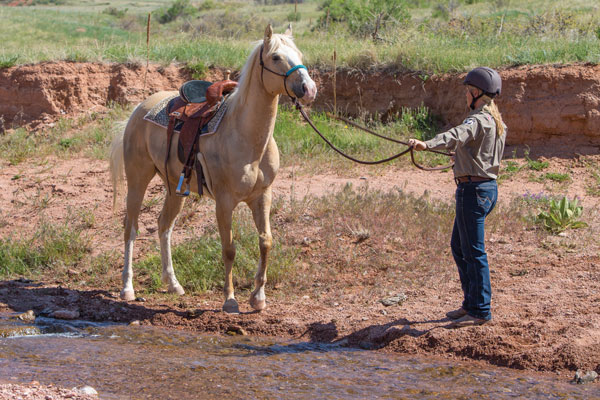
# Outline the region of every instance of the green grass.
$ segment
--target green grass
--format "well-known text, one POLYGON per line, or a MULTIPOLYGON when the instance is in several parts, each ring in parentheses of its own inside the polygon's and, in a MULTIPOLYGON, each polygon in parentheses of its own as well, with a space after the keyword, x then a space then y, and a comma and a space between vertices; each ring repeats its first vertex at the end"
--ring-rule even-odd
POLYGON ((4 159, 14 165, 19 164, 35 155, 40 159, 48 156, 69 157, 78 153, 95 159, 106 159, 109 146, 116 128, 115 122, 125 119, 129 116, 131 107, 111 104, 105 113, 94 113, 78 118, 61 118, 50 128, 43 131, 29 131, 23 128, 15 129, 0 137, 0 159, 4 159))
POLYGON ((546 179, 556 182, 563 182, 570 181, 571 179, 570 175, 567 173, 547 173, 543 175, 543 178, 546 179))
POLYGON ((0 278, 5 279, 24 275, 29 276, 41 273, 45 270, 49 270, 61 267, 69 267, 77 265, 91 251, 89 240, 85 233, 85 226, 77 217, 72 215, 63 223, 54 223, 43 219, 38 229, 31 238, 8 237, 0 239, 0 278))
MULTIPOLYGON (((305 64, 312 66, 330 66, 333 49, 337 50, 339 66, 363 69, 374 67, 401 70, 426 71, 430 73, 466 70, 476 65, 487 65, 493 67, 541 63, 600 62, 600 42, 597 32, 600 27, 600 11, 583 0, 563 2, 544 0, 514 2, 499 8, 497 2, 481 1, 470 4, 461 1, 448 18, 436 17, 437 2, 421 1, 409 9, 411 22, 399 25, 391 24, 379 32, 383 40, 374 43, 370 36, 353 36, 344 24, 331 24, 326 30, 316 22, 326 12, 319 9, 320 1, 308 0, 298 4, 299 21, 294 22, 294 37, 306 56, 305 64)), ((294 4, 259 5, 252 1, 204 2, 201 10, 181 16, 166 24, 158 23, 158 10, 168 8, 173 2, 144 1, 138 2, 89 0, 85 3, 28 7, 0 7, 2 49, 0 53, 0 66, 52 60, 138 62, 146 59, 146 20, 148 12, 153 12, 150 57, 152 61, 165 64, 175 61, 240 69, 246 59, 251 42, 262 38, 266 23, 272 23, 276 32, 283 32, 294 10, 294 4)))
MULTIPOLYGON (((180 244, 173 246, 172 253, 174 268, 178 279, 184 288, 191 293, 199 293, 223 287, 224 281, 224 269, 221 254, 221 243, 217 232, 212 230, 197 238, 187 240, 180 244)), ((258 238, 249 210, 245 209, 237 209, 234 215, 233 233, 236 246, 236 256, 234 264, 234 284, 237 289, 245 289, 253 287, 259 257, 258 238)), ((299 251, 296 247, 284 246, 275 238, 273 247, 270 253, 269 258, 267 278, 269 287, 289 278, 297 259, 299 251)), ((155 253, 147 256, 135 264, 135 269, 140 271, 141 278, 149 281, 144 287, 152 293, 162 287, 161 278, 162 267, 159 250, 155 253)))

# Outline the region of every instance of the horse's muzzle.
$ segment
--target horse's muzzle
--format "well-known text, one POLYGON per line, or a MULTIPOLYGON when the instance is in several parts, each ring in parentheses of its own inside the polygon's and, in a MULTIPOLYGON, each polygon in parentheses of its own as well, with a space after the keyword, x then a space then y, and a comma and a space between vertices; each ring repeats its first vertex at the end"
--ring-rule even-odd
POLYGON ((311 80, 304 80, 298 84, 293 86, 293 91, 295 96, 304 104, 309 104, 313 102, 316 96, 317 92, 317 88, 315 83, 311 80))

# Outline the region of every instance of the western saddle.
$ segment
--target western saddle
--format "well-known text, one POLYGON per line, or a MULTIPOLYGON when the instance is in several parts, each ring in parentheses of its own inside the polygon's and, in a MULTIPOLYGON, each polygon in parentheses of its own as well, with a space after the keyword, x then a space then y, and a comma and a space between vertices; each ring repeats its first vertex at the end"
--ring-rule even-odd
POLYGON ((205 181, 201 164, 197 156, 199 149, 199 137, 202 133, 202 128, 212 119, 224 100, 224 96, 230 93, 237 86, 237 82, 227 79, 214 83, 197 80, 187 81, 179 88, 179 96, 174 98, 168 103, 166 112, 169 116, 169 123, 167 129, 167 151, 165 161, 165 167, 167 186, 170 190, 167 167, 171 148, 171 141, 176 128, 180 126, 178 149, 178 159, 184 164, 175 193, 180 196, 188 196, 190 192, 190 182, 192 171, 196 168, 198 184, 198 194, 202 195, 205 181), (185 182, 187 188, 182 193, 182 187, 185 182))

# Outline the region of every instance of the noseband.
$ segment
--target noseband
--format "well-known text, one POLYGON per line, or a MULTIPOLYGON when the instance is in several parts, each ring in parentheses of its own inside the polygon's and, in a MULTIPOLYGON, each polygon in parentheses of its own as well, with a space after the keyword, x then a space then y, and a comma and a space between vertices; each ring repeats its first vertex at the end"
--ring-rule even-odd
POLYGON ((284 78, 284 87, 288 96, 293 99, 296 99, 296 97, 291 95, 290 94, 287 88, 286 80, 292 73, 299 69, 303 68, 307 70, 309 69, 302 64, 296 65, 291 68, 284 74, 274 71, 265 66, 263 59, 263 54, 264 44, 261 46, 260 55, 261 76, 261 80, 264 84, 263 74, 265 69, 266 70, 276 75, 280 76, 284 78))

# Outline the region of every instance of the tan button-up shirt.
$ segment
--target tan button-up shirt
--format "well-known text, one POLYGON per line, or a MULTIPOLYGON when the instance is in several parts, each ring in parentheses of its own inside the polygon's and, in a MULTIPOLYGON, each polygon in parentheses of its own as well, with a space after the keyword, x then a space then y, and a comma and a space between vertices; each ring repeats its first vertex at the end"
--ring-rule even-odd
POLYGON ((425 142, 428 149, 438 150, 443 149, 455 151, 455 164, 453 169, 455 177, 472 176, 495 179, 498 177, 500 163, 504 150, 506 134, 506 126, 503 135, 497 135, 496 124, 493 118, 489 113, 479 108, 470 113, 463 123, 445 132, 440 133, 432 139, 425 142))

